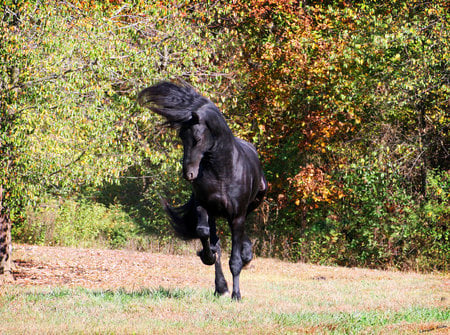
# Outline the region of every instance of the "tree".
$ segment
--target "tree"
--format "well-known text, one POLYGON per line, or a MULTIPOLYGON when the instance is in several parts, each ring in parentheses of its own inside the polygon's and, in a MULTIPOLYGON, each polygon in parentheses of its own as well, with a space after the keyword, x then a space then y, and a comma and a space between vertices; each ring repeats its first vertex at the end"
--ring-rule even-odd
MULTIPOLYGON (((230 29, 235 29, 237 49, 231 66, 240 83, 238 100, 246 103, 233 110, 237 122, 244 123, 244 128, 251 129, 246 135, 256 141, 262 154, 270 186, 269 198, 273 209, 270 227, 275 236, 285 236, 284 245, 292 245, 293 253, 336 260, 338 255, 348 255, 343 264, 355 262, 372 266, 380 262, 404 263, 404 254, 414 256, 419 248, 428 249, 426 241, 417 232, 417 222, 403 213, 412 212, 425 222, 430 235, 439 236, 439 242, 446 239, 439 225, 423 215, 424 205, 435 208, 438 217, 444 220, 449 217, 439 209, 446 187, 428 197, 426 193, 429 172, 445 180, 448 158, 448 115, 448 14, 443 2, 409 2, 395 0, 379 4, 371 2, 348 3, 339 1, 308 1, 299 6, 297 1, 254 0, 233 2, 229 22, 230 29), (395 225, 400 223, 409 227, 414 246, 407 244, 395 225), (358 224, 358 217, 364 218, 364 224, 358 224), (361 198, 365 191, 372 196, 361 198), (360 184, 360 188, 352 187, 352 183, 360 184), (391 256, 378 258, 379 253, 391 256), (433 204, 426 201, 434 197, 433 204)), ((434 255, 443 264, 444 248, 434 255)))
POLYGON ((0 34, 2 41, 0 48, 1 72, 0 85, 0 168, 2 172, 0 176, 0 275, 4 274, 8 278, 12 276, 11 253, 12 248, 11 235, 11 223, 10 206, 8 206, 11 196, 9 189, 4 187, 9 184, 9 176, 15 175, 15 156, 16 144, 10 138, 16 115, 12 110, 8 108, 8 103, 11 103, 17 95, 18 91, 17 87, 19 79, 18 61, 14 54, 14 49, 17 48, 17 42, 10 32, 16 29, 20 20, 20 10, 19 1, 9 1, 2 6, 2 19, 0 22, 0 34))
MULTIPOLYGON (((158 117, 137 108, 134 98, 139 89, 160 78, 184 77, 199 82, 201 87, 220 79, 211 62, 211 50, 215 47, 198 28, 187 20, 185 10, 173 4, 136 2, 132 5, 120 2, 73 1, 69 3, 21 1, 19 6, 14 2, 3 6, 4 13, 0 28, 2 43, 0 48, 1 64, 1 157, 2 217, 12 219, 1 221, 10 235, 11 222, 17 227, 24 218, 25 206, 37 206, 45 195, 68 197, 75 195, 83 189, 100 187, 106 183, 118 183, 130 167, 147 167, 169 171, 178 159, 178 152, 171 147, 172 135, 165 129, 153 129, 158 117), (160 130, 163 136, 154 136, 160 130)), ((4 255, 10 248, 0 248, 0 259, 11 258, 4 255)))
POLYGON ((370 1, 327 1, 259 0, 224 2, 184 1, 148 3, 140 0, 134 2, 81 0, 62 3, 8 0, 2 8, 0 63, 0 158, 3 216, 9 215, 14 227, 20 227, 26 206, 37 205, 44 195, 72 197, 82 189, 100 189, 107 183, 118 183, 130 174, 147 176, 142 193, 156 209, 159 193, 165 191, 157 176, 166 173, 180 195, 183 188, 175 169, 181 151, 173 145, 174 132, 156 125, 162 120, 134 106, 135 93, 156 80, 177 77, 190 81, 218 105, 238 135, 256 144, 270 185, 263 221, 255 220, 254 230, 262 245, 272 244, 267 254, 312 261, 371 266, 414 264, 422 256, 420 269, 443 268, 448 235, 441 224, 448 222, 449 212, 445 205, 448 194, 448 98, 449 92, 448 49, 449 15, 444 2, 391 0, 380 4, 370 1))
POLYGON ((361 131, 371 135, 374 141, 370 143, 366 142, 370 137, 366 135, 364 143, 367 148, 379 151, 385 164, 390 161, 402 161, 397 167, 409 182, 412 191, 417 191, 425 197, 427 173, 429 169, 448 169, 448 160, 449 154, 444 144, 448 139, 445 129, 448 125, 447 109, 450 77, 448 70, 449 39, 448 32, 448 14, 441 2, 412 2, 394 1, 388 5, 361 6, 358 10, 348 10, 347 15, 354 25, 352 29, 343 24, 336 27, 348 40, 347 53, 354 60, 347 66, 355 84, 353 93, 361 107, 356 112, 363 123, 361 131))

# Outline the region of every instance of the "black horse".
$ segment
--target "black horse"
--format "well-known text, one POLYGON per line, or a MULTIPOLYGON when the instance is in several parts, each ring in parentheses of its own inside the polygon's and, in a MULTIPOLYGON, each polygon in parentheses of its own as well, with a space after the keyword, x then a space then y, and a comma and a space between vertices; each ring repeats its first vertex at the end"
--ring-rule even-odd
POLYGON ((202 96, 186 83, 176 84, 169 82, 162 82, 141 91, 138 96, 138 102, 166 118, 170 126, 179 129, 179 135, 184 145, 183 168, 183 177, 192 183, 192 194, 190 200, 182 207, 172 208, 163 200, 165 209, 176 232, 183 239, 199 238, 204 249, 198 253, 203 263, 209 265, 215 264, 215 293, 221 295, 228 292, 228 287, 222 271, 220 245, 216 230, 215 218, 220 216, 227 219, 232 232, 232 249, 229 264, 233 279, 232 298, 237 300, 241 298, 239 286, 239 276, 242 268, 252 260, 252 245, 244 230, 244 223, 247 215, 260 205, 267 190, 267 184, 254 146, 244 140, 234 137, 221 112, 210 100, 202 96))

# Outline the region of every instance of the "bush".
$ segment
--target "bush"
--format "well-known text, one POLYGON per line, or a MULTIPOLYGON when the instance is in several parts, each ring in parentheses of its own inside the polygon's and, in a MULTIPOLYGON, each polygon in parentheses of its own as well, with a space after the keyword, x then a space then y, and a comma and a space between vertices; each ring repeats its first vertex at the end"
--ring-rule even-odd
POLYGON ((368 166, 362 162, 351 165, 349 169, 335 176, 342 185, 344 197, 331 203, 321 203, 318 207, 306 212, 304 218, 291 218, 288 213, 281 215, 285 226, 272 225, 279 237, 278 244, 283 246, 285 254, 287 249, 290 259, 326 264, 335 264, 349 266, 360 266, 376 268, 394 268, 423 271, 442 270, 447 271, 450 252, 448 226, 450 215, 447 200, 449 192, 448 173, 431 173, 428 177, 428 196, 426 200, 406 193, 403 180, 395 172, 387 173, 368 166), (292 235, 292 243, 286 245, 284 237, 292 235))
POLYGON ((126 246, 128 241, 134 238, 138 235, 138 230, 130 216, 118 205, 108 208, 101 204, 89 202, 85 200, 80 201, 70 200, 66 200, 62 202, 55 200, 49 200, 39 207, 34 209, 28 207, 27 214, 27 218, 22 225, 14 227, 14 234, 16 241, 37 244, 65 246, 92 247, 109 247, 116 248, 126 246))

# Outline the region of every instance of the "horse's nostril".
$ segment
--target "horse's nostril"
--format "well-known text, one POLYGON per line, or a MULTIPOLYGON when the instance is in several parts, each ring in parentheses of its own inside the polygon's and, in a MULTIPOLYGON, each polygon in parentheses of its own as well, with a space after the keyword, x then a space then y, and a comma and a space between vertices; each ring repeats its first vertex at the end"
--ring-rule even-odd
POLYGON ((192 180, 194 178, 194 174, 192 172, 188 172, 187 177, 188 180, 192 180))

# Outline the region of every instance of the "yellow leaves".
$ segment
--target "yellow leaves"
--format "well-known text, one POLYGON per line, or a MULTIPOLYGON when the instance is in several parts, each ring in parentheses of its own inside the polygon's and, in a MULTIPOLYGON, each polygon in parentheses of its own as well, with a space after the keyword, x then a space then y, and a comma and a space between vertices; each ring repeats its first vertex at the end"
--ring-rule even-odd
POLYGON ((295 188, 298 197, 295 201, 295 205, 300 206, 301 202, 301 199, 308 200, 312 200, 314 204, 311 206, 315 207, 320 202, 332 203, 337 199, 342 199, 344 195, 341 189, 331 180, 329 175, 325 174, 320 168, 316 168, 311 164, 309 164, 304 167, 302 167, 299 173, 292 178, 288 179, 290 185, 295 188))
POLYGON ((265 125, 261 124, 258 126, 258 127, 260 131, 260 135, 261 134, 265 133, 266 130, 265 125))

